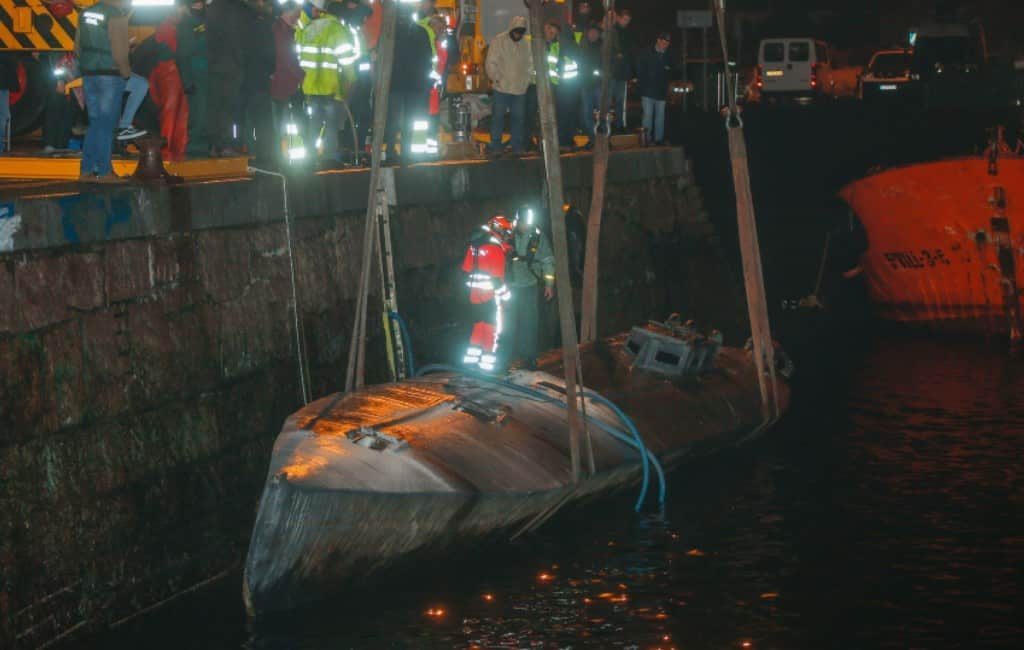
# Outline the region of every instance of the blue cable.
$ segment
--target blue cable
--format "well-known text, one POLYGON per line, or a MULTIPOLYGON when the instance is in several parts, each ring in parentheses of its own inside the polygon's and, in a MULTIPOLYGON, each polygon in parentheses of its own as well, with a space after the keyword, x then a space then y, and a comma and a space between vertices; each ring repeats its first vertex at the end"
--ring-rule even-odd
MULTIPOLYGON (((648 462, 654 466, 659 479, 659 503, 663 507, 665 502, 667 489, 663 470, 657 458, 646 448, 634 423, 619 407, 605 397, 585 389, 584 395, 609 407, 613 412, 626 426, 632 438, 623 431, 614 429, 605 423, 587 415, 587 420, 616 439, 640 452, 644 474, 641 492, 634 509, 639 512, 646 497, 649 480, 648 462)), ((552 397, 543 392, 485 374, 441 364, 431 364, 420 369, 416 376, 421 376, 440 371, 469 375, 484 381, 501 385, 548 403, 554 404, 567 409, 567 403, 552 397)))
MULTIPOLYGON (((637 428, 631 418, 618 407, 615 403, 601 395, 584 388, 583 395, 609 408, 627 426, 635 441, 637 449, 641 452, 643 471, 643 478, 645 486, 649 481, 649 474, 648 461, 649 457, 653 458, 653 454, 647 449, 637 428)), ((666 482, 660 465, 655 458, 653 463, 659 479, 659 502, 663 507, 666 497, 666 482)), ((643 501, 645 491, 638 500, 637 507, 638 512, 643 501)))

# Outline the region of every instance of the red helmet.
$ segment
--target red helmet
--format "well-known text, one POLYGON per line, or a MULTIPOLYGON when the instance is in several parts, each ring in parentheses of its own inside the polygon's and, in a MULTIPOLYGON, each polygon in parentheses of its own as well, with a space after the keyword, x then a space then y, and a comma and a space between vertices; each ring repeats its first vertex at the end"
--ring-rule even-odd
POLYGON ((498 215, 491 218, 488 222, 486 228, 490 233, 496 237, 502 242, 507 242, 513 237, 513 224, 504 216, 498 215))

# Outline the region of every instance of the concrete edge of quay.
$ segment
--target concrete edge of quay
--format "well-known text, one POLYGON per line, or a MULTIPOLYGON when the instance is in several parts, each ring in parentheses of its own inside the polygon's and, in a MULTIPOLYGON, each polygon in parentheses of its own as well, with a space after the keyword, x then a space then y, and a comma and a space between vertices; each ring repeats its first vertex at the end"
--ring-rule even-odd
MULTIPOLYGON (((105 187, 39 182, 0 187, 0 254, 80 244, 159 236, 170 233, 271 223, 284 219, 281 181, 273 176, 259 175, 247 178, 188 183, 180 186, 133 184, 105 187)), ((394 169, 395 191, 398 207, 444 203, 484 201, 509 196, 539 196, 544 180, 543 160, 538 156, 519 159, 452 161, 421 164, 394 169)), ((294 219, 365 212, 369 185, 369 169, 289 176, 289 208, 294 219)), ((609 159, 608 185, 688 175, 688 164, 680 147, 614 151, 609 159)), ((562 156, 563 180, 567 191, 592 185, 592 155, 579 154, 562 156)))

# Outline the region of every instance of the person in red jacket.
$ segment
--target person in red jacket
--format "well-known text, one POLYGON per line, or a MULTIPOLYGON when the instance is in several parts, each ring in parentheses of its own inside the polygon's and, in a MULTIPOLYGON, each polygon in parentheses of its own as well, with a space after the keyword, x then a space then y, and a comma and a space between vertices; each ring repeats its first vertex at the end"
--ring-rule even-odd
POLYGON ((177 27, 183 12, 188 10, 186 6, 180 4, 157 28, 154 36, 155 40, 169 51, 170 55, 157 63, 149 77, 151 95, 159 110, 161 136, 164 140, 162 155, 163 159, 169 161, 180 161, 184 159, 188 138, 188 122, 189 108, 179 71, 174 56, 177 51, 177 27))
POLYGON ((464 364, 486 372, 493 372, 498 366, 498 348, 502 341, 503 302, 508 300, 510 293, 505 281, 506 268, 513 235, 513 224, 501 215, 491 218, 473 238, 466 252, 461 269, 467 276, 470 303, 478 314, 478 319, 473 325, 468 346, 463 359, 464 364))
POLYGON ((433 63, 434 83, 430 91, 429 104, 429 114, 435 122, 440 112, 440 102, 445 90, 449 57, 449 36, 446 21, 440 14, 435 14, 429 17, 428 26, 433 37, 436 53, 433 63))

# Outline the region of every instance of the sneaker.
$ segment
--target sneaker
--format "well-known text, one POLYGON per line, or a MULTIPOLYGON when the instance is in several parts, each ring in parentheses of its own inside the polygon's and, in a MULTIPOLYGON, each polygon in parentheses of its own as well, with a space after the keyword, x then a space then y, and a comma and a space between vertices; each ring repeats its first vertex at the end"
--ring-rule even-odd
POLYGON ((42 155, 52 155, 58 151, 56 148, 51 145, 46 145, 42 150, 42 155))
POLYGON ((137 129, 133 127, 127 127, 129 128, 120 129, 116 137, 117 141, 126 141, 133 140, 147 134, 147 131, 142 129, 137 129))

